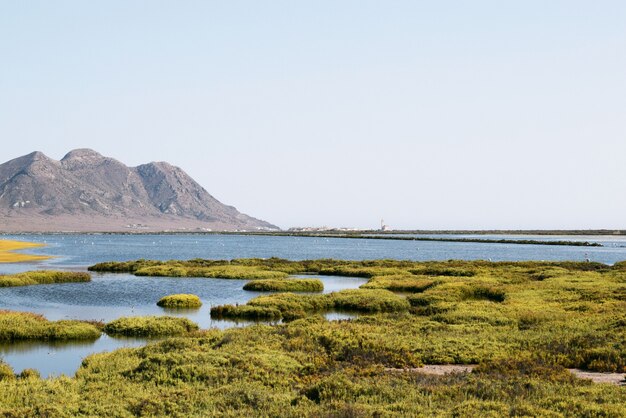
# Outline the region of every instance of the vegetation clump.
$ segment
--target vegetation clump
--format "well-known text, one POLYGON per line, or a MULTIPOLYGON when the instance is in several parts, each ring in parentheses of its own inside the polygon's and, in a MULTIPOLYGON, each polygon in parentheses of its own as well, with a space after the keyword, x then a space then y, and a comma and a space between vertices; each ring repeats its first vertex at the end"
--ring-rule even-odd
POLYGON ((225 318, 232 318, 252 320, 268 320, 266 321, 278 320, 282 318, 281 311, 272 307, 241 305, 222 305, 220 306, 212 307, 210 313, 212 318, 222 319, 225 318))
POLYGON ((88 282, 91 280, 91 276, 87 273, 83 272, 47 271, 44 270, 40 271, 32 271, 10 275, 0 275, 0 287, 26 286, 30 285, 60 283, 83 282, 88 282))
POLYGON ((104 332, 113 336, 118 335, 138 337, 153 337, 183 335, 198 330, 198 325, 186 318, 166 316, 148 316, 144 317, 123 317, 106 324, 104 328, 104 332))
POLYGON ((175 309, 180 308, 184 309, 187 308, 199 308, 203 305, 200 299, 197 295, 189 294, 175 294, 162 297, 157 303, 158 306, 166 308, 171 308, 175 309))
POLYGON ((368 282, 360 286, 361 289, 384 289, 392 291, 412 293, 420 293, 438 284, 438 281, 409 274, 402 274, 404 275, 373 276, 368 282))
POLYGON ((410 306, 408 301, 404 298, 386 290, 351 289, 322 295, 299 295, 291 293, 280 293, 253 298, 245 305, 234 306, 230 305, 213 308, 210 315, 231 318, 250 318, 253 311, 249 308, 259 308, 271 313, 273 319, 293 319, 305 317, 308 313, 323 312, 334 310, 342 310, 366 313, 387 312, 399 312, 408 310, 410 306), (274 317, 277 311, 279 317, 274 317))
POLYGON ((100 337, 101 333, 99 329, 93 324, 81 321, 70 320, 54 321, 49 321, 41 315, 25 312, 19 312, 2 310, 0 313, 0 341, 5 342, 22 341, 27 340, 50 341, 87 340, 94 340, 100 337))
POLYGON ((271 291, 294 292, 322 292, 324 288, 322 281, 318 279, 285 279, 279 280, 268 279, 264 280, 254 280, 249 282, 244 285, 243 289, 251 291, 271 291))

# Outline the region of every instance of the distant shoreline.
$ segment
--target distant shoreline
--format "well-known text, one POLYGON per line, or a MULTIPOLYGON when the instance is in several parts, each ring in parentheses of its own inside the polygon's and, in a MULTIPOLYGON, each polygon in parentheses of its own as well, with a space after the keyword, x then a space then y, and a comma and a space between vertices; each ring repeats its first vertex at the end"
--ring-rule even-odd
POLYGON ((282 231, 271 232, 197 231, 165 231, 161 232, 133 231, 97 232, 30 232, 8 233, 0 232, 0 236, 39 235, 168 235, 225 235, 248 236, 274 236, 320 238, 389 240, 404 241, 444 242, 467 243, 535 245, 560 246, 595 247, 603 247, 601 243, 584 241, 556 240, 549 241, 528 239, 465 238, 455 237, 448 237, 444 235, 532 235, 555 236, 564 235, 573 237, 578 236, 622 236, 614 232, 601 234, 599 230, 589 231, 552 231, 543 231, 542 235, 534 231, 471 231, 384 231, 346 231, 331 230, 322 232, 282 231), (407 236, 410 235, 441 235, 436 237, 418 236, 407 236))

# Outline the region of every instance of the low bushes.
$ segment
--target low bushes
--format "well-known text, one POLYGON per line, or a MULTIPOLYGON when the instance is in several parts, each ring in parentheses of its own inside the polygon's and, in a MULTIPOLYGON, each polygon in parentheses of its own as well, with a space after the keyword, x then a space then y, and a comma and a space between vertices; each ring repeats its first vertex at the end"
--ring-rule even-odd
POLYGON ((272 319, 285 319, 290 320, 305 317, 308 313, 335 310, 346 310, 366 313, 387 312, 397 312, 409 310, 410 305, 406 299, 386 290, 353 289, 322 295, 298 295, 291 293, 281 293, 258 297, 249 301, 247 305, 234 306, 228 305, 211 309, 212 316, 217 316, 233 318, 250 318, 254 315, 271 312, 272 319), (251 307, 264 309, 262 310, 250 310, 251 307), (274 317, 276 311, 281 315, 277 318, 274 317))
POLYGON ((251 291, 276 291, 305 292, 320 292, 324 290, 323 283, 318 279, 286 279, 280 280, 268 279, 266 280, 253 280, 244 285, 243 289, 251 291))
POLYGON ((198 330, 198 325, 186 318, 173 317, 169 316, 148 316, 146 317, 123 317, 106 324, 104 328, 104 332, 110 335, 118 335, 140 337, 149 337, 168 336, 183 335, 198 330))
POLYGON ((100 337, 101 333, 99 329, 92 324, 80 321, 69 320, 55 321, 49 321, 42 316, 32 313, 8 311, 0 311, 0 341, 10 342, 28 340, 51 341, 82 340, 94 340, 100 337))
POLYGON ((166 308, 198 308, 202 306, 202 303, 200 299, 197 295, 189 294, 176 294, 162 297, 157 303, 158 306, 166 308))
POLYGON ((5 287, 22 286, 44 284, 78 282, 88 282, 92 279, 88 273, 80 272, 48 271, 45 271, 33 271, 9 275, 0 276, 0 287, 5 287))

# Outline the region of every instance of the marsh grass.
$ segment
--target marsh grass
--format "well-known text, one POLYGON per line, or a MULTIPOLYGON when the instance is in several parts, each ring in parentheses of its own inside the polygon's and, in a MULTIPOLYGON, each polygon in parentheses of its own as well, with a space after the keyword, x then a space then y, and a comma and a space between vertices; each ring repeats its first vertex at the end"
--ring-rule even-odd
POLYGON ((4 275, 0 276, 0 287, 26 286, 31 285, 61 283, 86 282, 91 281, 91 277, 88 273, 80 272, 52 271, 32 271, 10 275, 4 275))
MULTIPOLYGON (((74 378, 42 379, 17 379, 10 370, 0 384, 0 416, 304 416, 339 417, 382 416, 543 416, 626 417, 626 393, 625 388, 576 379, 565 368, 626 373, 626 272, 623 264, 613 267, 595 263, 577 263, 457 261, 420 263, 386 260, 359 262, 320 260, 289 262, 279 259, 230 261, 236 265, 292 274, 338 268, 371 278, 370 285, 403 280, 432 281, 437 283, 405 298, 383 289, 361 289, 338 296, 283 293, 261 296, 242 306, 216 307, 212 311, 247 310, 249 317, 290 316, 292 320, 273 325, 257 325, 235 329, 190 332, 137 349, 125 349, 88 356, 74 378), (424 364, 478 364, 474 372, 441 376, 424 375, 414 368, 424 364), (339 304, 358 307, 371 314, 344 321, 327 321, 320 314, 339 304), (473 276, 440 274, 450 269, 474 272, 473 276), (437 270, 437 275, 413 274, 427 269, 437 270), (376 303, 366 301, 377 292, 376 303)), ((220 267, 212 261, 194 260, 196 267, 220 267)))
POLYGON ((279 280, 271 279, 267 279, 263 280, 254 280, 249 282, 244 285, 243 289, 251 291, 271 291, 294 292, 321 292, 324 290, 324 286, 321 280, 317 279, 283 279, 279 280))
POLYGON ((137 337, 154 337, 183 335, 198 330, 198 325, 186 318, 166 316, 147 316, 145 317, 123 317, 106 324, 104 328, 104 332, 111 336, 119 335, 137 337))
POLYGON ((222 305, 220 306, 212 307, 210 313, 212 318, 220 319, 227 318, 245 319, 254 320, 267 320, 269 321, 282 319, 281 311, 272 307, 255 306, 243 305, 239 306, 233 305, 222 305))
POLYGON ((410 304, 405 298, 386 290, 351 289, 322 295, 299 295, 292 293, 280 293, 257 297, 252 299, 245 305, 234 306, 228 305, 212 309, 211 314, 216 316, 227 318, 250 318, 250 314, 255 311, 249 308, 260 308, 272 313, 273 319, 276 311, 280 314, 278 318, 290 320, 305 317, 308 313, 323 312, 334 310, 368 313, 387 312, 397 312, 409 310, 410 304))
POLYGON ((189 294, 176 294, 163 297, 156 304, 161 307, 173 309, 182 309, 199 308, 203 305, 200 299, 197 295, 189 294))
POLYGON ((0 311, 0 341, 8 342, 28 340, 49 341, 88 340, 94 340, 100 337, 101 331, 94 325, 86 322, 70 320, 54 321, 49 321, 41 315, 31 313, 10 311, 0 311))

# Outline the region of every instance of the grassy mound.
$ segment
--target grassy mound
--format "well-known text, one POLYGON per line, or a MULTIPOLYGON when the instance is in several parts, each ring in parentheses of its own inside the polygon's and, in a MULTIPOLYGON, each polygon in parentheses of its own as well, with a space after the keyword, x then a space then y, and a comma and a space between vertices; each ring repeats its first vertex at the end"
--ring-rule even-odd
POLYGON ((49 321, 41 315, 26 312, 0 311, 0 341, 6 342, 27 340, 50 341, 85 340, 94 340, 100 337, 101 333, 99 329, 92 324, 80 321, 67 320, 57 321, 49 321))
POLYGON ((106 324, 104 328, 104 332, 113 336, 118 335, 140 337, 149 337, 166 336, 183 335, 198 330, 198 325, 186 318, 182 318, 167 316, 148 316, 146 317, 126 317, 115 320, 106 324))
POLYGON ((157 302, 158 306, 166 308, 198 308, 202 306, 202 303, 200 299, 197 295, 189 294, 175 294, 173 295, 169 295, 162 298, 157 302))
POLYGON ((324 290, 323 283, 318 279, 291 279, 275 280, 270 279, 266 280, 254 280, 249 282, 244 285, 243 289, 251 291, 272 291, 295 292, 320 292, 324 290))
POLYGON ((88 282, 92 279, 88 273, 80 272, 48 271, 31 271, 10 275, 0 276, 0 287, 24 286, 42 284, 81 282, 88 282))

